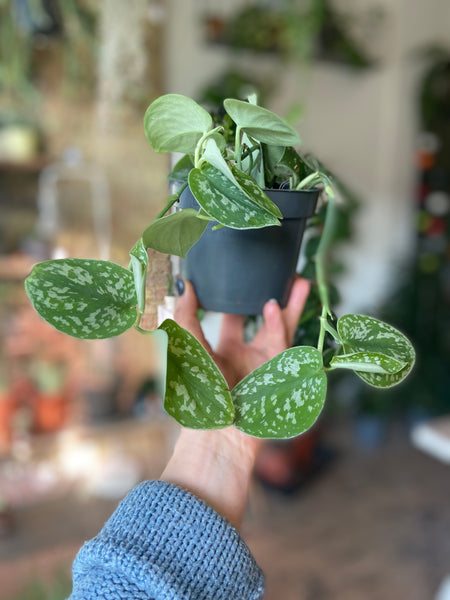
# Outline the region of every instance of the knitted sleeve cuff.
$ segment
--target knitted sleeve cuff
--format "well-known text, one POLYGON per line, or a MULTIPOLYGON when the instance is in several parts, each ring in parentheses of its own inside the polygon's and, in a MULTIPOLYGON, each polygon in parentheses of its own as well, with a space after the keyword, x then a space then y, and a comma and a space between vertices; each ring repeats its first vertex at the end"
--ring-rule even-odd
POLYGON ((205 503, 181 488, 161 481, 147 481, 134 488, 125 498, 97 536, 82 547, 75 560, 73 568, 74 587, 70 600, 108 599, 163 600, 214 600, 256 600, 262 598, 264 591, 263 575, 246 545, 232 526, 205 503))

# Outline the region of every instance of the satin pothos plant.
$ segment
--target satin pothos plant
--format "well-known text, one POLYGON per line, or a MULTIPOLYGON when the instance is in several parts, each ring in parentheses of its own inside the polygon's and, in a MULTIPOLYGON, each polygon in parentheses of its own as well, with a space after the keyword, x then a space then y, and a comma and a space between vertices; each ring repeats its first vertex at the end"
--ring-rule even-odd
POLYGON ((279 225, 282 215, 265 193, 265 189, 284 186, 294 189, 320 188, 328 204, 326 220, 315 259, 318 287, 322 306, 319 337, 315 346, 298 346, 288 349, 256 369, 231 389, 207 352, 197 339, 171 319, 167 319, 151 334, 157 337, 166 360, 163 378, 164 409, 183 426, 196 429, 218 429, 233 425, 247 434, 263 438, 288 438, 300 434, 313 425, 323 408, 327 389, 327 372, 337 369, 351 369, 369 385, 386 388, 400 383, 412 369, 415 358, 414 348, 406 337, 391 326, 369 316, 349 314, 336 319, 330 308, 325 272, 325 257, 332 235, 335 212, 333 180, 311 159, 305 158, 294 148, 300 144, 298 133, 277 115, 257 105, 255 97, 245 101, 230 99, 224 101, 224 123, 214 123, 210 114, 192 99, 176 94, 168 94, 157 99, 149 106, 144 119, 145 134, 156 152, 179 152, 184 155, 170 175, 181 182, 178 191, 169 198, 163 210, 145 230, 130 252, 131 259, 128 269, 112 262, 72 258, 46 261, 35 265, 24 286, 37 312, 58 330, 77 338, 100 339, 118 335, 133 327, 143 333, 140 323, 145 307, 148 248, 183 257, 199 239, 210 221, 216 228, 253 229, 279 225), (187 185, 200 207, 170 211, 187 185), (332 351, 323 352, 326 336, 332 340, 332 351))

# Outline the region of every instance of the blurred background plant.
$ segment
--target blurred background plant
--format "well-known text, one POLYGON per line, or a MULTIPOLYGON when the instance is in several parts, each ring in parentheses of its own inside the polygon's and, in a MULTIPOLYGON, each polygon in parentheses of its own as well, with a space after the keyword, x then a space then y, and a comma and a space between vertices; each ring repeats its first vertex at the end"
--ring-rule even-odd
POLYGON ((220 19, 215 15, 206 20, 206 24, 208 39, 212 42, 229 45, 233 49, 276 54, 286 61, 308 61, 315 59, 339 63, 358 69, 365 69, 375 64, 361 41, 357 40, 352 32, 355 26, 355 21, 368 32, 380 24, 382 13, 380 9, 371 8, 363 15, 356 16, 339 11, 327 0, 313 0, 308 3, 300 3, 296 0, 286 0, 282 2, 259 4, 255 2, 240 9, 228 19, 220 19))

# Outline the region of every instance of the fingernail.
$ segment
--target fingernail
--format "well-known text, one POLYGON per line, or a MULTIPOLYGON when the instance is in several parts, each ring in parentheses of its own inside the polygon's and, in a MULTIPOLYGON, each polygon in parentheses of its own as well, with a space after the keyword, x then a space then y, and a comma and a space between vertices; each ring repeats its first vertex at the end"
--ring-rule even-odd
POLYGON ((175 280, 175 285, 177 292, 178 296, 182 296, 185 290, 185 287, 184 282, 181 278, 177 276, 175 280))
POLYGON ((273 298, 272 298, 268 300, 268 302, 278 304, 278 303, 277 299, 273 298))

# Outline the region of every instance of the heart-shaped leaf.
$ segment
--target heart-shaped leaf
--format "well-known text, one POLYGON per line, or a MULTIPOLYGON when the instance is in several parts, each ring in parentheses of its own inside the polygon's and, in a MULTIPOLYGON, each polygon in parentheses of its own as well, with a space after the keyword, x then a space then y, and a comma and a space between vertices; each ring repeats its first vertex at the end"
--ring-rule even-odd
POLYGON ((279 225, 279 220, 265 209, 256 204, 237 186, 227 177, 212 165, 205 163, 201 169, 193 169, 189 175, 189 186, 193 195, 203 210, 215 220, 228 227, 238 229, 251 229, 264 227, 270 225, 279 225))
POLYGON ((145 292, 146 280, 148 265, 148 254, 143 242, 141 237, 130 251, 131 262, 129 268, 133 275, 134 280, 139 312, 141 315, 145 309, 145 292))
POLYGON ((343 316, 338 320, 337 329, 342 341, 343 348, 346 354, 363 353, 372 353, 379 354, 403 364, 403 368, 395 372, 390 372, 386 374, 381 373, 363 372, 368 370, 354 370, 359 377, 367 383, 376 387, 386 388, 394 386, 404 380, 411 370, 415 361, 415 353, 412 345, 406 336, 393 327, 372 317, 351 314, 343 316))
POLYGON ((251 137, 263 143, 281 146, 292 146, 300 143, 300 139, 298 133, 282 119, 270 111, 261 107, 240 100, 232 99, 225 99, 224 106, 226 111, 237 125, 251 137))
POLYGON ((356 353, 334 356, 329 363, 332 368, 343 368, 366 373, 393 374, 397 373, 405 367, 406 363, 376 352, 358 352, 356 353))
POLYGON ((236 411, 235 426, 246 433, 261 438, 289 438, 301 434, 314 424, 322 409, 326 398, 327 381, 319 351, 312 347, 295 347, 287 350, 264 364, 238 383, 232 391, 232 397, 236 411))
POLYGON ((167 319, 160 325, 159 329, 165 331, 168 337, 166 380, 164 404, 165 410, 183 426, 195 429, 219 429, 232 424, 234 419, 234 409, 226 381, 216 365, 199 341, 190 333, 181 327, 171 319, 167 319))
POLYGON ((145 230, 142 237, 144 246, 163 253, 176 255, 184 258, 188 250, 199 240, 209 221, 197 218, 197 211, 193 209, 184 209, 156 220, 145 230))
POLYGON ((212 119, 208 112, 193 100, 185 96, 177 94, 166 94, 155 100, 148 108, 144 117, 144 128, 147 139, 154 150, 158 152, 180 152, 192 155, 201 136, 212 128, 212 119))
POLYGON ((111 337, 121 334, 133 325, 137 318, 136 308, 137 302, 134 278, 129 270, 119 265, 106 261, 82 259, 62 259, 49 261, 35 265, 25 284, 26 291, 36 311, 48 322, 58 330, 75 337, 85 339, 99 339, 111 337))

